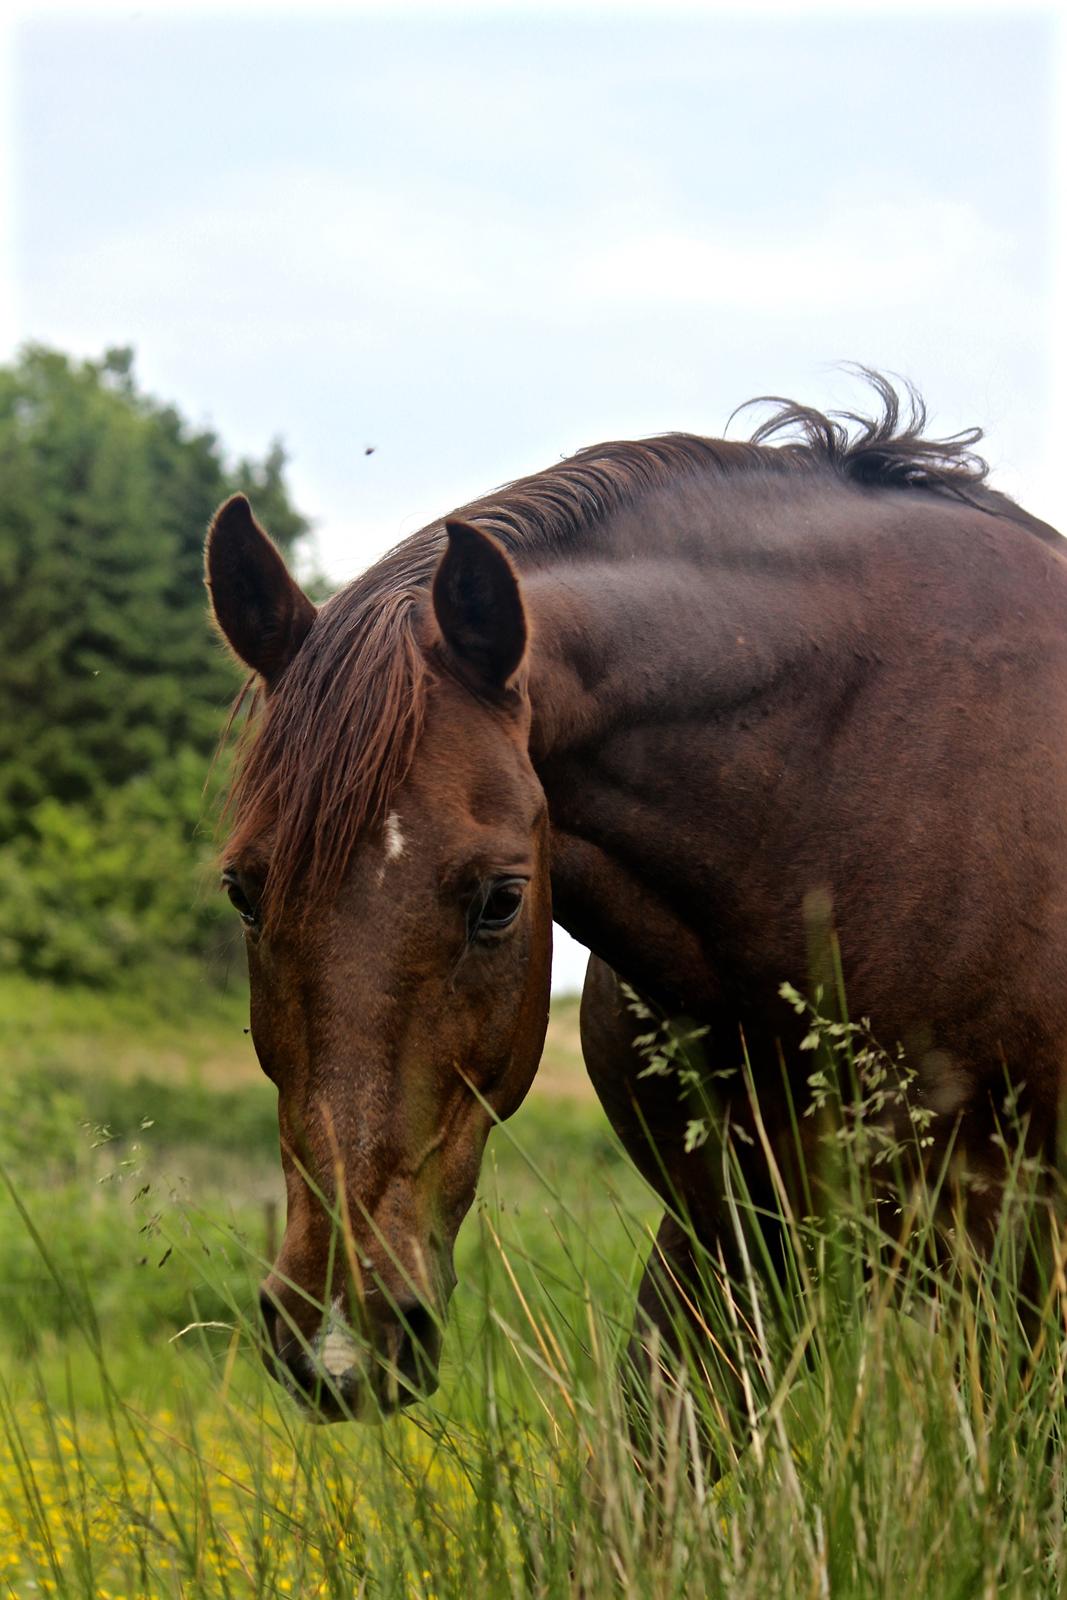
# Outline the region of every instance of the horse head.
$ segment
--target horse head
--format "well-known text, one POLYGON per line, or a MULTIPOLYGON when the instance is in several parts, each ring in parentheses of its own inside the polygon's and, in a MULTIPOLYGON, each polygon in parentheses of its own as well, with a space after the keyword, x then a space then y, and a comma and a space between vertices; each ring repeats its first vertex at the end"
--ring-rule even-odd
POLYGON ((216 515, 207 545, 207 576, 216 622, 235 653, 262 681, 263 709, 239 783, 221 877, 243 925, 250 978, 252 1035, 261 1066, 276 1086, 288 1213, 284 1241, 260 1295, 272 1364, 295 1395, 323 1420, 386 1413, 434 1389, 457 1230, 473 1199, 484 1145, 493 1122, 515 1111, 533 1080, 547 1023, 551 944, 551 907, 545 798, 528 756, 527 625, 517 576, 501 545, 468 523, 452 522, 430 586, 401 588, 366 607, 365 630, 355 632, 329 601, 318 611, 296 584, 242 496, 233 498, 216 515), (389 768, 400 741, 407 755, 389 768))

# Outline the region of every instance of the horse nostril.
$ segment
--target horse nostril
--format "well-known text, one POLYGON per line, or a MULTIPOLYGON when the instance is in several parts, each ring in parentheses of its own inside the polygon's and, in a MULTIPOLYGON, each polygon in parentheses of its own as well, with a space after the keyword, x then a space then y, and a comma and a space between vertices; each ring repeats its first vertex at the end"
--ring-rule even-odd
POLYGON ((408 1392, 401 1395, 401 1404, 405 1405, 434 1391, 437 1385, 437 1370, 441 1339, 440 1323, 438 1313, 424 1302, 414 1302, 409 1305, 397 1307, 402 1333, 396 1368, 408 1392))
POLYGON ((416 1302, 409 1307, 398 1308, 403 1325, 416 1346, 428 1348, 436 1334, 436 1317, 429 1307, 421 1302, 416 1302))

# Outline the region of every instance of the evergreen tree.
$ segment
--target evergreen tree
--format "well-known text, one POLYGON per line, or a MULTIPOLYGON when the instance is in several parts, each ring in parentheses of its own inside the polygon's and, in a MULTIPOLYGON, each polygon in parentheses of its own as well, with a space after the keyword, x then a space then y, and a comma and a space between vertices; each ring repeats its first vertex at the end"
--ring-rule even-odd
POLYGON ((211 853, 199 790, 240 676, 210 626, 202 577, 202 545, 209 519, 222 498, 241 488, 287 552, 308 528, 288 499, 280 444, 263 461, 228 466, 215 434, 190 428, 178 413, 138 391, 130 349, 109 350, 101 361, 76 362, 54 351, 31 346, 12 367, 0 368, 0 961, 56 978, 110 983, 158 952, 203 954, 219 942, 219 924, 200 869, 211 853))
POLYGON ((298 540, 308 526, 287 500, 280 445, 260 464, 246 462, 229 471, 214 433, 191 430, 176 411, 137 392, 130 350, 110 350, 100 362, 76 363, 56 352, 30 347, 15 366, 0 370, 0 837, 19 832, 32 806, 46 796, 65 802, 95 800, 185 747, 210 754, 238 677, 209 627, 202 583, 202 546, 208 520, 222 498, 244 488, 283 549, 298 540))

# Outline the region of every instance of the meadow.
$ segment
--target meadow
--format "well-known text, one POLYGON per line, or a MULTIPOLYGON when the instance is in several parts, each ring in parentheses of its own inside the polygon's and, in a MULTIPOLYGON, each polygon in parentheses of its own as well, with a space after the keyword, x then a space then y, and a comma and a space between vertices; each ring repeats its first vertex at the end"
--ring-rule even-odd
POLYGON ((262 1370, 252 1328, 253 1295, 281 1221, 274 1093, 253 1059, 240 994, 102 994, 7 977, 0 992, 5 1068, 0 1091, 0 1594, 84 1597, 407 1596, 456 1600, 485 1596, 1055 1596, 1065 1591, 1063 1249, 1053 1219, 1051 1264, 1030 1323, 1019 1320, 1019 1228, 1007 1227, 989 1265, 942 1273, 925 1254, 921 1219, 887 1262, 858 1211, 800 1240, 779 1281, 739 1313, 768 1322, 759 1355, 741 1338, 722 1354, 741 1374, 746 1426, 728 1436, 697 1384, 681 1395, 643 1470, 634 1464, 617 1372, 658 1207, 617 1146, 582 1073, 574 1001, 557 1002, 542 1072, 525 1106, 491 1137, 478 1203, 461 1231, 441 1386, 434 1397, 378 1427, 311 1427, 262 1370))

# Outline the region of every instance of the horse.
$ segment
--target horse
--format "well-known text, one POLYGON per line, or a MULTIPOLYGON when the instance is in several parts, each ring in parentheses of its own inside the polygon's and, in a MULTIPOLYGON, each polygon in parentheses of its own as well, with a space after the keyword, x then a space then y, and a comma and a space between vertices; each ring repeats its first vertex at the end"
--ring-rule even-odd
MULTIPOLYGON (((378 1416, 434 1391, 458 1227, 472 1203, 489 1130, 519 1107, 535 1076, 548 1022, 553 918, 591 951, 580 1011, 586 1069, 617 1136, 666 1207, 639 1291, 636 1333, 669 1349, 679 1336, 663 1285, 690 1273, 695 1238, 731 1267, 722 1188, 687 1146, 688 1112, 674 1082, 647 1069, 633 1002, 698 1024, 707 1056, 762 1088, 764 1124, 747 1155, 752 1193, 767 1192, 769 1158, 790 1142, 785 1099, 802 1108, 810 1095, 796 1012, 781 990, 810 973, 813 919, 830 917, 848 1003, 878 1038, 900 1046, 930 1119, 931 1159, 947 1150, 972 1179, 966 1222, 977 1237, 993 1226, 1006 1164, 994 1133, 1006 1079, 1023 1104, 1029 1145, 1044 1156, 1053 1146, 1067 1051, 1067 571, 1060 535, 988 485, 978 429, 934 440, 920 395, 873 373, 875 414, 824 413, 783 399, 744 443, 679 433, 589 447, 423 528, 318 607, 302 592, 241 494, 226 501, 210 524, 205 568, 216 625, 258 687, 231 793, 221 879, 245 929, 254 1049, 277 1091, 288 1222, 260 1301, 273 1364, 317 1420, 378 1416)), ((743 1080, 723 1074, 720 1103, 739 1127, 751 1113, 743 1080)))

